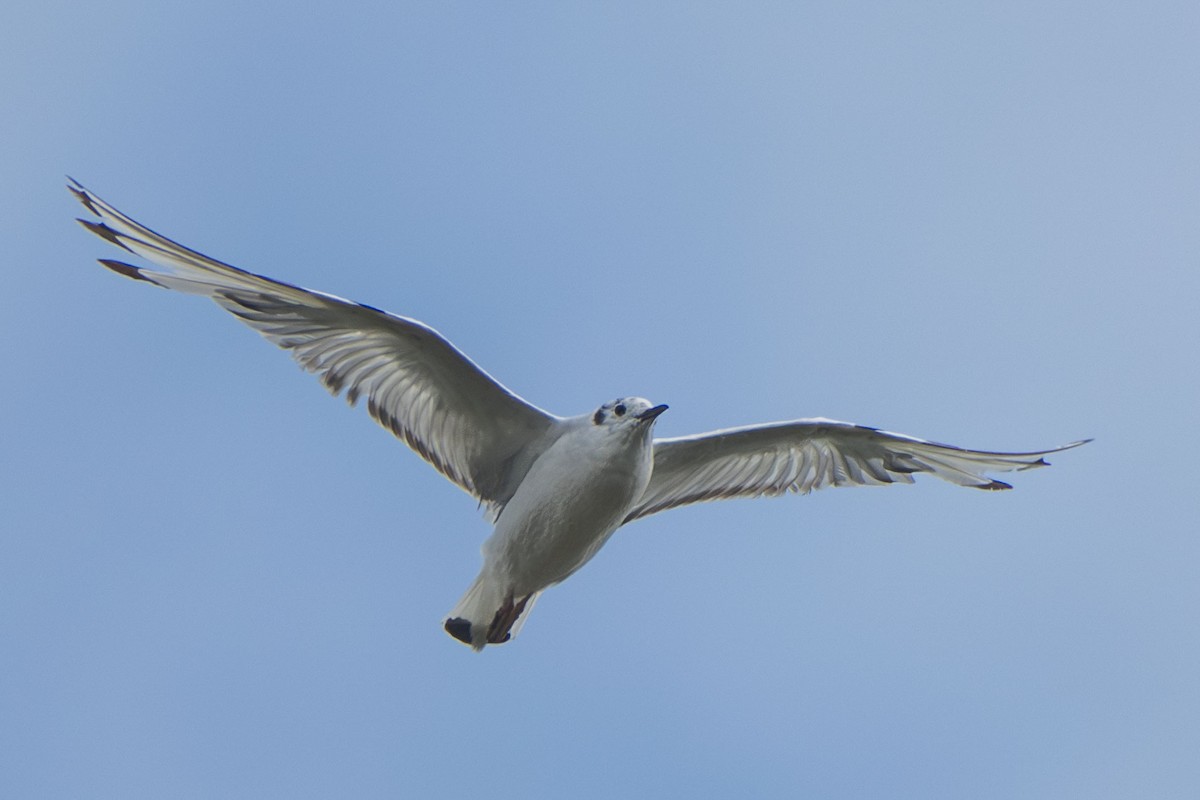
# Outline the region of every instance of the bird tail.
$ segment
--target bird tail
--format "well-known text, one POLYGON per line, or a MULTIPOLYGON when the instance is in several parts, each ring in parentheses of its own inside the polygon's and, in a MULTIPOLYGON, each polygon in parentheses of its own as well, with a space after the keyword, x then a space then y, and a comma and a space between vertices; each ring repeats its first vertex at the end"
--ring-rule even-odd
POLYGON ((479 651, 489 644, 500 644, 508 641, 519 633, 540 592, 536 592, 522 597, 515 597, 490 577, 485 570, 474 581, 444 622, 444 629, 453 637, 479 651))

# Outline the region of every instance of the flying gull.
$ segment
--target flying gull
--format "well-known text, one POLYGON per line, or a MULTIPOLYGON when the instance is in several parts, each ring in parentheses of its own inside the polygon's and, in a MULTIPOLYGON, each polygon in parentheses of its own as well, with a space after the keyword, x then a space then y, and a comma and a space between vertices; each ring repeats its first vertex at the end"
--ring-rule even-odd
POLYGON ((443 623, 448 634, 478 651, 516 636, 540 592, 564 580, 590 560, 619 527, 637 519, 686 504, 725 498, 801 494, 827 487, 912 483, 914 473, 927 473, 962 486, 991 490, 1012 488, 986 474, 1045 466, 1044 456, 1084 444, 1086 440, 1043 451, 1010 453, 970 450, 849 423, 813 418, 725 429, 686 437, 652 438, 655 421, 668 407, 639 397, 620 397, 580 416, 560 417, 532 405, 492 378, 439 333, 422 322, 248 272, 196 252, 145 227, 73 181, 70 190, 99 221, 78 220, 91 232, 155 266, 148 267, 102 258, 99 263, 124 276, 182 292, 205 296, 283 349, 336 395, 343 393, 351 405, 364 397, 369 414, 449 479, 480 501, 495 529, 482 548, 484 567, 443 623))

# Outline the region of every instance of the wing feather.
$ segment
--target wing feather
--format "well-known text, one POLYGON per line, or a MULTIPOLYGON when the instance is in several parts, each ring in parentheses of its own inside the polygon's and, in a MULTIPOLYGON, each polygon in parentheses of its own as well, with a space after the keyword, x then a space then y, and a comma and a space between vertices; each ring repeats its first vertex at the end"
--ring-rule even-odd
POLYGON ((538 452, 550 443, 558 418, 524 401, 490 376, 433 329, 416 320, 389 314, 374 308, 251 273, 203 255, 150 230, 73 182, 70 190, 99 221, 79 220, 86 229, 115 245, 154 264, 157 268, 139 267, 106 258, 99 262, 117 273, 174 290, 205 296, 293 356, 303 368, 316 374, 332 394, 343 394, 352 405, 365 396, 369 414, 454 482, 478 498, 495 517, 513 493, 538 452))
POLYGON ((653 472, 649 484, 625 522, 678 506, 722 498, 772 496, 791 492, 803 494, 826 487, 913 483, 913 473, 928 473, 958 485, 991 490, 1008 489, 1012 486, 988 477, 987 472, 1023 470, 1047 465, 1044 456, 1084 444, 1086 440, 1043 451, 1012 453, 970 450, 858 425, 823 419, 807 419, 718 431, 694 436, 655 440, 653 472))

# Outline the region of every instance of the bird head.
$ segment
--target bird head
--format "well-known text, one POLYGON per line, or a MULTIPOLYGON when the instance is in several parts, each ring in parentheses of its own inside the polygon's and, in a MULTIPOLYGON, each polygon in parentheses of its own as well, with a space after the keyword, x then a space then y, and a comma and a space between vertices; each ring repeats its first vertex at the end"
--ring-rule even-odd
POLYGON ((595 426, 649 427, 660 414, 667 410, 667 405, 652 405, 650 401, 640 397, 622 397, 601 405, 592 416, 592 421, 595 426))

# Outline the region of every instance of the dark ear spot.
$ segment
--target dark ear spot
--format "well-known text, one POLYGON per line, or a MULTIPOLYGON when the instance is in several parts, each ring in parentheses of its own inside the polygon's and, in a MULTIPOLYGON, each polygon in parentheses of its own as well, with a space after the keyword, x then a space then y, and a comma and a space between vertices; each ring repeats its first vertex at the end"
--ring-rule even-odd
POLYGON ((593 423, 596 425, 600 425, 604 423, 605 415, 603 409, 598 409, 593 416, 593 423))

